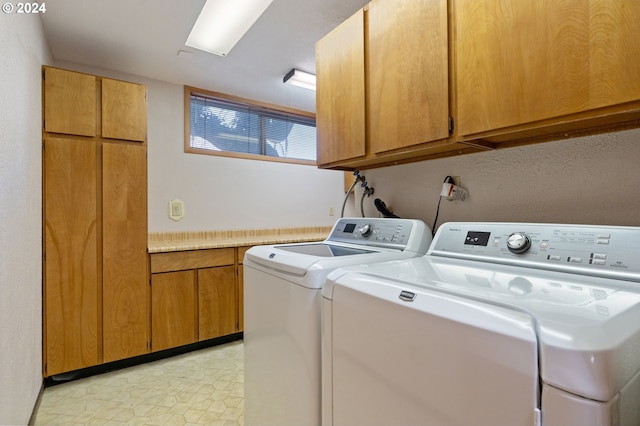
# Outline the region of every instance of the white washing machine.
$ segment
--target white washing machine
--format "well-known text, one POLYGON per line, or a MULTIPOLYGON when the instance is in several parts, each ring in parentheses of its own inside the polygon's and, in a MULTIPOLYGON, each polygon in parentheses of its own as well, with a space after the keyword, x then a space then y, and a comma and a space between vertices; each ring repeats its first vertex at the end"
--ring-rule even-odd
POLYGON ((640 426, 640 228, 541 224, 488 223, 448 223, 441 225, 426 256, 410 260, 344 268, 329 275, 323 291, 323 423, 327 425, 532 426, 640 426))
POLYGON ((321 388, 320 309, 321 291, 327 275, 337 268, 349 265, 379 262, 425 255, 431 241, 431 231, 423 222, 416 220, 372 218, 342 218, 336 222, 328 238, 323 242, 257 246, 247 250, 244 260, 244 347, 245 369, 245 425, 308 426, 319 425, 321 421, 321 388))

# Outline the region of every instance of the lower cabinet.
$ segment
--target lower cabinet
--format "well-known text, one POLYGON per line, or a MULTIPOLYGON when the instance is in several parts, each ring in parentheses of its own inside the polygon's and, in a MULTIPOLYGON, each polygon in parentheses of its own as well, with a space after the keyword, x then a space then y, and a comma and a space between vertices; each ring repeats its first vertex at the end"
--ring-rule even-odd
POLYGON ((156 351, 193 343, 196 339, 198 334, 197 321, 197 312, 194 308, 197 300, 196 283, 197 274, 195 270, 152 274, 151 283, 152 290, 151 303, 151 322, 152 350, 156 351))
POLYGON ((158 351, 241 332, 242 310, 242 278, 239 271, 238 248, 223 248, 165 253, 154 253, 150 254, 151 270, 151 351, 158 351))
POLYGON ((236 270, 235 266, 220 267, 201 269, 197 270, 198 284, 198 340, 204 340, 236 333, 238 329, 238 295, 236 279, 236 270))

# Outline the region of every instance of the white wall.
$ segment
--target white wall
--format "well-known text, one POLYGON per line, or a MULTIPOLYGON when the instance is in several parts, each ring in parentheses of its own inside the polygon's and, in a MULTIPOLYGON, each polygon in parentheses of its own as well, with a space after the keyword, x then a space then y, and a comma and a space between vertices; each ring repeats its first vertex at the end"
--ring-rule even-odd
MULTIPOLYGON (((431 226, 434 220, 438 198, 444 178, 448 175, 461 176, 461 186, 470 191, 466 201, 442 201, 438 225, 446 221, 509 221, 640 226, 640 129, 626 131, 515 148, 364 171, 370 186, 375 187, 375 195, 392 207, 397 215, 422 219, 431 226)), ((368 215, 377 215, 377 211, 371 202, 365 201, 368 215)))
POLYGON ((0 357, 0 424, 26 424, 30 417, 42 384, 42 210, 41 194, 42 188, 41 145, 41 65, 50 62, 49 49, 45 42, 40 18, 36 15, 21 15, 0 13, 0 248, 0 346, 2 353, 0 357))
MULTIPOLYGON (((343 172, 319 170, 315 167, 272 162, 229 158, 184 153, 184 111, 183 86, 137 76, 66 62, 57 62, 58 67, 146 84, 148 96, 148 124, 149 232, 215 230, 254 228, 283 228, 303 226, 328 226, 333 224, 339 215, 343 197, 344 186, 343 172), (175 198, 182 200, 185 204, 185 217, 178 223, 168 218, 168 202, 175 198), (334 210, 336 216, 329 216, 330 207, 334 210)), ((215 90, 215 86, 203 89, 215 90)))

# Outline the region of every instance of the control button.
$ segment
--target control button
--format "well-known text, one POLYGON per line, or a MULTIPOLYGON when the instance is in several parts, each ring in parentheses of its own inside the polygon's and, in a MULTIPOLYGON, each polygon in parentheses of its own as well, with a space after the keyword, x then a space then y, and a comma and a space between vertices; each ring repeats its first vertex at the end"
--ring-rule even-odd
POLYGON ((598 238, 596 242, 596 244, 607 245, 611 242, 610 241, 609 239, 602 239, 598 238))
POLYGON ((597 265, 605 265, 606 263, 606 261, 601 259, 593 259, 591 262, 592 264, 597 265))
POLYGON ((495 238, 493 241, 493 245, 496 246, 498 246, 500 243, 501 242, 500 238, 495 238))
POLYGON ((579 257, 569 257, 568 260, 568 262, 573 263, 582 263, 583 259, 579 257))
POLYGON ((611 235, 609 234, 598 234, 597 237, 599 239, 610 239, 611 237, 611 235))
POLYGON ((513 253, 519 254, 524 253, 529 249, 531 245, 531 241, 528 236, 524 233, 520 232, 517 232, 510 234, 507 240, 507 248, 513 253))
POLYGON ((606 260, 607 256, 607 254, 597 253, 593 253, 592 256, 593 259, 602 259, 606 260))
POLYGON ((549 260, 555 261, 559 261, 561 260, 561 256, 557 255, 548 255, 547 258, 549 260))
POLYGON ((541 248, 539 249, 543 249, 543 250, 548 248, 549 247, 549 243, 547 242, 542 242, 539 247, 541 248))

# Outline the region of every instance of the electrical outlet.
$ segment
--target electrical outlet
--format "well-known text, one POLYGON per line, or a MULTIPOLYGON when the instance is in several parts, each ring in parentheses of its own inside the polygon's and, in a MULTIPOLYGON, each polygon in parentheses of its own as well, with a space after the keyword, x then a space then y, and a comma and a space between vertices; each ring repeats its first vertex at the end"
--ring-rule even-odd
POLYGON ((334 216, 334 209, 335 208, 331 207, 329 209, 329 216, 334 216))
POLYGON ((461 186, 461 180, 460 176, 452 176, 453 181, 456 186, 461 186))

